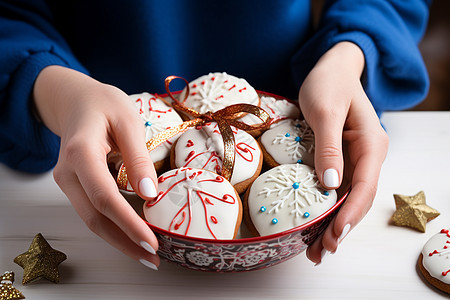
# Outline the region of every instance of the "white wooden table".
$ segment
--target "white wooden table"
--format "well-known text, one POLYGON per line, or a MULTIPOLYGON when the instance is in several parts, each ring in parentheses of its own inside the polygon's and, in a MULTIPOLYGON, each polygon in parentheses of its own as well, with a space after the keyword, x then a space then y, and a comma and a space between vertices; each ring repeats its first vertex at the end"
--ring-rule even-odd
POLYGON ((0 165, 0 273, 10 270, 16 273, 15 286, 29 299, 232 299, 262 299, 267 298, 290 299, 444 299, 448 296, 431 288, 423 282, 416 269, 417 258, 425 242, 441 229, 450 227, 450 112, 401 112, 384 114, 382 120, 390 137, 390 150, 381 174, 378 193, 372 209, 363 221, 350 233, 334 255, 327 256, 322 264, 316 267, 302 254, 284 263, 265 270, 246 273, 224 274, 213 274, 187 270, 168 262, 162 262, 159 271, 153 271, 127 257, 90 232, 75 212, 66 198, 53 181, 51 173, 37 176, 18 173, 0 165), (42 279, 26 286, 21 285, 23 270, 13 262, 14 257, 27 250, 34 236, 40 231, 53 247, 67 254, 68 259, 60 265, 61 281, 58 285, 42 279), (442 215, 427 224, 426 234, 411 229, 389 225, 389 220, 395 208, 393 194, 413 195, 421 190, 425 191, 428 205, 440 211, 442 215))

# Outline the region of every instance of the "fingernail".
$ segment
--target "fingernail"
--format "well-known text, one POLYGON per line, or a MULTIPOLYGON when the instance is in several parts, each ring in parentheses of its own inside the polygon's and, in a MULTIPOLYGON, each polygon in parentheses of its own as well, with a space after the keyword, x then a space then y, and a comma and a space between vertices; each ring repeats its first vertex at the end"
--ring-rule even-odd
POLYGON ((321 264, 325 256, 326 257, 329 253, 330 255, 330 251, 329 251, 324 248, 323 248, 321 252, 321 258, 320 262, 316 263, 315 266, 317 266, 321 264))
POLYGON ((339 185, 339 177, 338 172, 334 169, 326 169, 323 175, 323 182, 326 187, 333 188, 337 188, 339 185))
POLYGON ((341 242, 346 236, 349 233, 351 226, 350 224, 346 224, 344 227, 342 232, 339 238, 338 239, 338 243, 342 243, 341 242))
POLYGON ((156 252, 152 246, 148 243, 144 241, 141 241, 140 244, 145 250, 151 254, 155 255, 156 253, 156 252))
POLYGON ((144 178, 140 181, 139 186, 139 190, 141 193, 143 195, 150 198, 153 198, 157 196, 157 191, 154 182, 149 178, 144 178))
POLYGON ((144 259, 140 259, 139 261, 144 265, 151 269, 155 270, 157 271, 158 269, 155 264, 151 263, 151 262, 144 259))

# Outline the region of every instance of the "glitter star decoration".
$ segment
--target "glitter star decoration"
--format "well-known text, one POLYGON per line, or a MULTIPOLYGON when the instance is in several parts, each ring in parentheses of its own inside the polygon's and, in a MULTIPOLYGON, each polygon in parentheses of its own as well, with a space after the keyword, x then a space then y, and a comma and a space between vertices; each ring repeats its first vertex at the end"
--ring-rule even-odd
POLYGON ((426 228, 426 223, 433 219, 437 217, 440 213, 426 204, 424 191, 420 191, 420 192, 413 196, 407 196, 395 194, 394 195, 396 210, 392 216, 391 219, 394 225, 400 226, 404 226, 408 227, 413 228, 421 232, 425 232, 426 228))
POLYGON ((26 299, 25 298, 22 293, 13 286, 14 278, 14 273, 9 271, 3 274, 0 278, 0 300, 22 299, 26 299))
POLYGON ((24 285, 40 278, 44 278, 55 283, 59 283, 60 275, 58 269, 58 265, 68 257, 63 253, 52 248, 42 235, 39 233, 34 238, 27 252, 22 253, 14 259, 14 262, 19 265, 24 269, 24 273, 22 283, 24 285))

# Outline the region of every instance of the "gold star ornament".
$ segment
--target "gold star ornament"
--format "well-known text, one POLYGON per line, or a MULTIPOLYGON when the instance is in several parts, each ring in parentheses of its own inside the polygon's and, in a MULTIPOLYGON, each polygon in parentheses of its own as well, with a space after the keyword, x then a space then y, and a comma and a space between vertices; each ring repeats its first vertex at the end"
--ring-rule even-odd
POLYGON ((14 262, 24 269, 24 273, 22 283, 24 285, 40 278, 44 278, 55 283, 59 283, 60 275, 58 269, 58 265, 68 257, 63 253, 52 248, 41 234, 39 232, 34 238, 27 252, 22 253, 14 259, 14 262))
POLYGON ((424 191, 420 191, 420 192, 413 196, 407 196, 395 194, 394 195, 396 210, 392 216, 391 219, 394 225, 400 226, 404 226, 408 227, 413 228, 421 232, 425 232, 426 228, 426 223, 440 215, 440 213, 426 204, 424 191))
POLYGON ((13 286, 14 278, 14 273, 12 272, 5 272, 0 278, 0 300, 22 299, 26 299, 25 298, 22 293, 13 286))

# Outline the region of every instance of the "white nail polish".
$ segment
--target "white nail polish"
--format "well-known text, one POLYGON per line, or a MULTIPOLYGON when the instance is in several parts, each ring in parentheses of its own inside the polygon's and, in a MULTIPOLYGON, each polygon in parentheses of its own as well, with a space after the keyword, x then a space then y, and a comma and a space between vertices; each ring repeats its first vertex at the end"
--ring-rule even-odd
POLYGON ((157 272, 158 268, 154 264, 144 259, 140 259, 139 261, 144 265, 151 269, 156 270, 157 272))
POLYGON ((329 253, 330 255, 330 251, 326 250, 328 249, 323 248, 321 252, 321 261, 315 264, 315 266, 316 266, 320 265, 323 261, 324 257, 326 257, 329 253))
POLYGON ((342 243, 341 242, 346 236, 349 233, 351 226, 350 224, 346 224, 344 227, 342 232, 339 238, 338 239, 338 243, 342 243))
POLYGON ((326 169, 323 175, 323 182, 326 187, 333 188, 337 188, 339 185, 339 177, 338 172, 334 169, 326 169))
POLYGON ((156 253, 156 252, 152 246, 148 243, 144 241, 141 241, 140 243, 141 247, 142 247, 148 252, 151 254, 155 255, 156 253))
POLYGON ((144 178, 140 181, 139 186, 139 190, 141 194, 147 197, 152 198, 156 197, 157 195, 157 191, 154 182, 149 178, 144 178))

